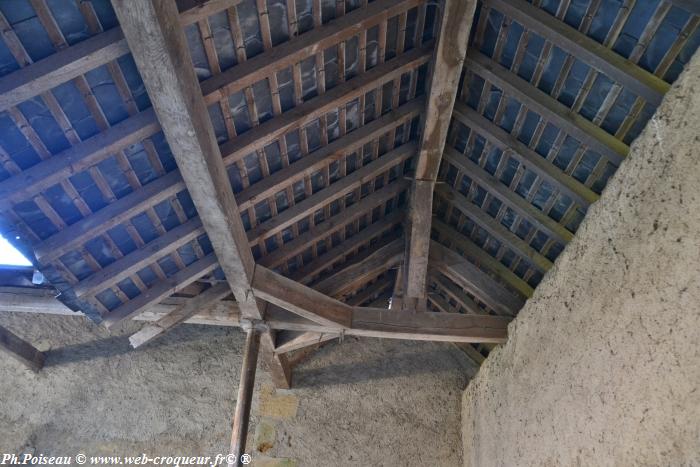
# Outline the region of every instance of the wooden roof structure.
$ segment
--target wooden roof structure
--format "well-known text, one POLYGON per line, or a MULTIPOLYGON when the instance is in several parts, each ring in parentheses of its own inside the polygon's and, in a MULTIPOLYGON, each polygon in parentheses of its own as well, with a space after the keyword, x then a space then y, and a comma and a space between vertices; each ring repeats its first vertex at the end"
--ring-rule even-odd
MULTIPOLYGON (((154 321, 130 338, 136 348, 184 321, 242 326, 248 330, 253 372, 258 339, 276 385, 289 388, 292 374, 286 353, 346 334, 458 342, 477 362, 506 337, 506 328, 569 241, 670 86, 700 44, 700 4, 692 0, 440 0, 92 0, 88 1, 14 0, 0 4, 0 232, 30 259, 63 306, 110 328, 128 318, 154 321)), ((47 299, 46 289, 21 296, 38 304, 47 299)), ((17 289, 3 288, 0 297, 12 296, 17 289)))

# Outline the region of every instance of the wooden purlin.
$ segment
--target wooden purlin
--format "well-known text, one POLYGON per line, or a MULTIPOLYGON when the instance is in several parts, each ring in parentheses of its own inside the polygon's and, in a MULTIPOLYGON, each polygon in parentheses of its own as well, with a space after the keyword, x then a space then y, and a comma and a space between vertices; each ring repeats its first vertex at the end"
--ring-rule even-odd
MULTIPOLYGON (((0 78, 0 112, 13 106, 35 96, 42 95, 51 89, 98 67, 109 63, 124 55, 128 54, 129 50, 120 28, 116 27, 104 32, 91 30, 93 36, 73 46, 61 45, 56 53, 30 67, 25 67, 18 72, 0 78)), ((240 2, 240 0, 207 0, 202 2, 191 0, 178 0, 181 24, 186 25, 201 21, 221 10, 240 2)), ((40 19, 45 25, 50 22, 56 23, 45 1, 32 0, 32 5, 40 19)), ((10 50, 17 51, 23 48, 19 40, 7 37, 14 33, 4 17, 0 21, 6 41, 11 41, 10 50)), ((62 35, 56 27, 49 35, 54 41, 62 35)), ((21 59, 19 64, 30 65, 32 60, 21 59)), ((89 25, 95 24, 95 20, 87 19, 89 25)), ((81 4, 81 10, 92 9, 81 4)))
POLYGON ((524 0, 511 0, 507 2, 500 0, 485 0, 486 5, 504 13, 526 27, 534 30, 547 40, 555 43, 569 53, 578 57, 582 60, 644 98, 648 102, 658 105, 669 87, 667 83, 642 68, 630 64, 621 56, 587 36, 578 32, 540 9, 531 5, 524 0))

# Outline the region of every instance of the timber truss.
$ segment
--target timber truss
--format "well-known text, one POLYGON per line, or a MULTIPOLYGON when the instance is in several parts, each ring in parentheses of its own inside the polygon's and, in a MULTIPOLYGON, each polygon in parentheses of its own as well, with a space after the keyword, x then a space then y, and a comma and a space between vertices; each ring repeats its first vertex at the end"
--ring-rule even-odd
MULTIPOLYGON (((231 451, 243 451, 258 350, 278 387, 292 386, 288 353, 345 335, 455 342, 478 364, 495 344, 505 342, 508 325, 569 241, 670 86, 699 44, 700 7, 692 0, 657 0, 651 10, 631 0, 613 3, 525 0, 256 0, 93 0, 58 7, 44 0, 30 0, 15 9, 0 3, 0 232, 28 256, 46 281, 43 287, 26 287, 19 278, 0 290, 4 310, 81 313, 110 329, 130 319, 151 321, 129 339, 134 347, 144 345, 183 322, 240 326, 248 333, 231 451)), ((1 346, 36 369, 44 357, 18 336, 0 327, 1 346)))

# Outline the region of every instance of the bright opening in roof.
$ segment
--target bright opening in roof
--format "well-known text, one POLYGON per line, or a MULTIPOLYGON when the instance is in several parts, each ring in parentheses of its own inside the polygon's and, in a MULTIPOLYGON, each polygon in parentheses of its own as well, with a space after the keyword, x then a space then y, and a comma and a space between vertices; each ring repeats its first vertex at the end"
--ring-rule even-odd
POLYGON ((4 238, 0 235, 0 265, 25 266, 31 266, 31 263, 4 238))

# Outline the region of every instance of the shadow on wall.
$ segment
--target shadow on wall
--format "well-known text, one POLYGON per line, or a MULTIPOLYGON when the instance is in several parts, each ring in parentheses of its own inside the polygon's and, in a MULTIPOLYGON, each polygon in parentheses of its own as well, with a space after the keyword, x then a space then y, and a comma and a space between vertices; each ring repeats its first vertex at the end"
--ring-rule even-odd
MULTIPOLYGON (((368 360, 317 367, 310 365, 301 365, 294 370, 294 387, 299 388, 311 388, 346 385, 375 380, 389 379, 408 376, 433 375, 443 373, 454 374, 455 367, 464 366, 463 383, 464 387, 476 371, 476 367, 471 369, 465 358, 459 362, 456 356, 446 359, 444 350, 437 349, 425 352, 417 348, 416 351, 399 355, 388 355, 368 360)), ((186 325, 138 349, 133 349, 129 343, 128 335, 111 336, 82 343, 63 346, 46 351, 45 367, 53 367, 128 354, 145 352, 157 348, 175 348, 183 344, 200 342, 204 344, 218 338, 224 338, 236 330, 207 326, 186 325)), ((338 346, 344 344, 333 342, 328 346, 338 346)), ((362 344, 362 339, 353 344, 362 344)))
POLYGON ((186 342, 198 342, 205 343, 217 338, 224 337, 232 332, 229 328, 207 326, 187 325, 184 333, 181 329, 172 332, 168 335, 149 343, 142 348, 134 349, 130 346, 128 335, 112 336, 77 344, 69 345, 51 349, 45 352, 46 356, 45 367, 53 367, 73 363, 88 361, 99 358, 106 358, 130 353, 147 352, 151 349, 172 347, 179 346, 186 342))
MULTIPOLYGON (((456 361, 456 357, 448 360, 444 351, 435 350, 427 352, 418 351, 397 356, 389 355, 384 358, 378 358, 345 364, 337 364, 315 368, 297 369, 294 374, 294 386, 300 388, 308 388, 344 385, 373 380, 390 379, 405 376, 435 375, 441 373, 454 375, 456 367, 460 366, 463 362, 456 361)), ((471 372, 462 372, 463 379, 461 383, 465 386, 472 376, 471 372)))

